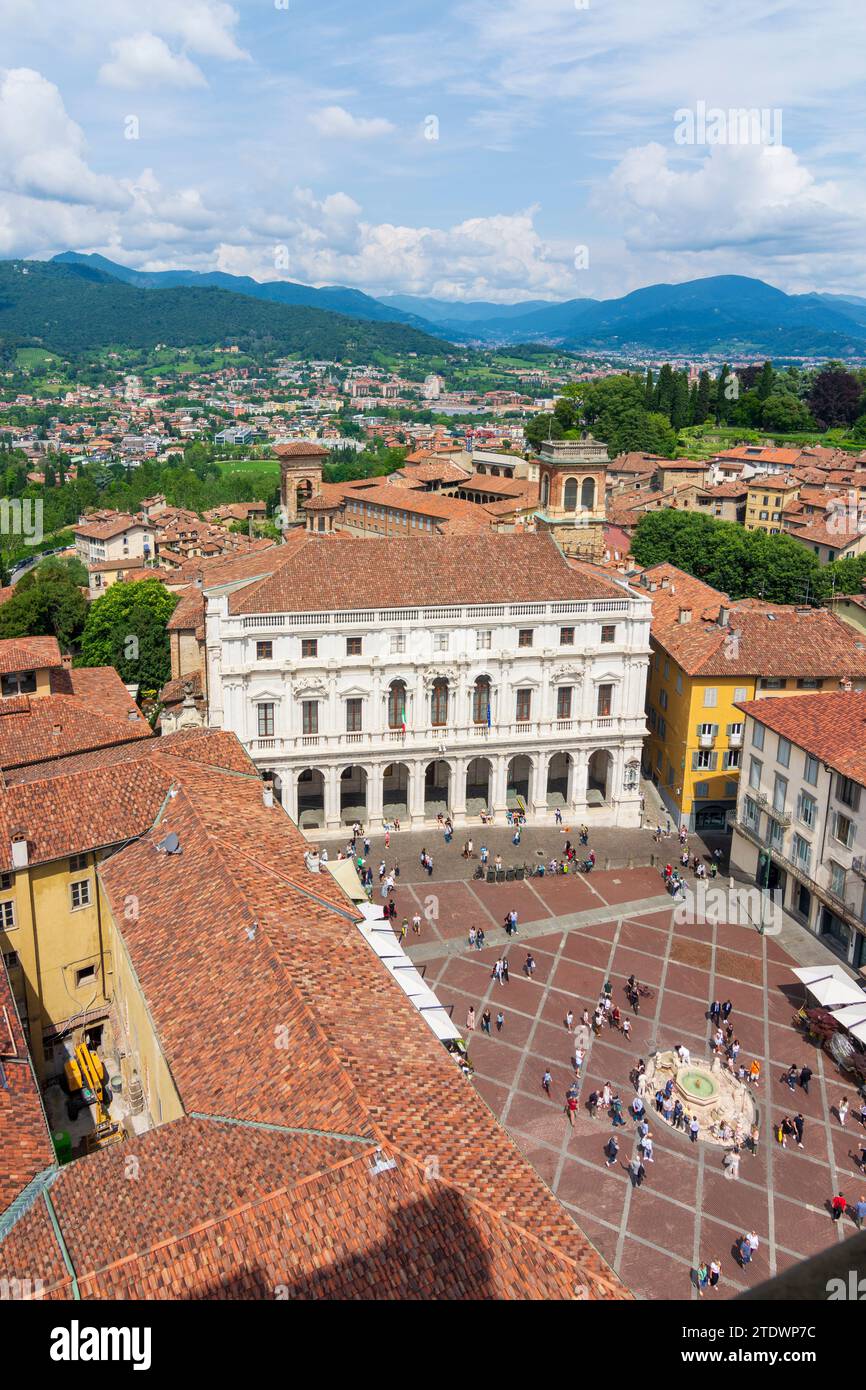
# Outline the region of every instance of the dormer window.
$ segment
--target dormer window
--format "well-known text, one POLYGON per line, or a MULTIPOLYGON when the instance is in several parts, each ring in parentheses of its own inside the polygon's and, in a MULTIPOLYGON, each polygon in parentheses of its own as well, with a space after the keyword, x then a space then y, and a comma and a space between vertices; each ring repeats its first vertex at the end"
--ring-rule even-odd
POLYGON ((5 673, 0 678, 0 693, 4 697, 14 696, 20 694, 36 692, 36 675, 34 670, 28 671, 5 673))

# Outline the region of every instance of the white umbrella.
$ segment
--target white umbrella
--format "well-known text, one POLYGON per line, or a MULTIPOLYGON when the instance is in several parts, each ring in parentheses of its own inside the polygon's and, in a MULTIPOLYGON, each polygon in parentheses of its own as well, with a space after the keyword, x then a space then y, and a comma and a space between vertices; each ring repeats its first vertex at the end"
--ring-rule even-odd
POLYGON ((840 1006, 858 1004, 863 1001, 863 992, 848 979, 838 980, 831 978, 812 982, 806 985, 807 992, 815 999, 819 1006, 831 1008, 840 1006))
POLYGON ((829 963, 825 965, 793 968, 792 973, 802 982, 807 985, 825 979, 832 979, 838 981, 850 982, 850 978, 841 966, 835 963, 829 963))
POLYGON ((837 1019, 844 1027, 850 1031, 858 1025, 862 1024, 866 1025, 866 996, 861 1004, 849 1004, 843 1007, 832 1010, 833 1017, 837 1019))

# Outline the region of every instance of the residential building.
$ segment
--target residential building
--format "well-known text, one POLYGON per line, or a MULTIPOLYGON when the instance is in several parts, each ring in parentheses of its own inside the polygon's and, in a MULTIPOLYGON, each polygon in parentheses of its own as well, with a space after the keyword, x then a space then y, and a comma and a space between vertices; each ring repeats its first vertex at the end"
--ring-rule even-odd
POLYGON ((779 534, 783 529, 783 513, 787 504, 797 497, 800 486, 799 480, 789 476, 771 477, 762 474, 749 480, 746 485, 747 491, 746 510, 744 526, 748 530, 762 530, 770 534, 779 534))
POLYGON ((569 562, 548 534, 481 535, 358 541, 311 537, 263 580, 212 590, 204 583, 209 722, 236 733, 259 767, 273 773, 287 809, 302 825, 333 830, 357 818, 374 827, 395 819, 418 826, 447 811, 457 824, 487 808, 499 815, 522 804, 533 817, 553 820, 556 806, 599 824, 639 825, 639 768, 644 726, 643 705, 651 606, 647 597, 585 565, 569 562))
POLYGON ((743 744, 742 720, 736 707, 745 700, 808 690, 839 691, 850 683, 858 689, 866 688, 866 641, 834 615, 822 609, 801 609, 750 601, 733 604, 725 594, 664 563, 644 570, 638 586, 648 591, 653 600, 652 659, 647 680, 647 720, 649 728, 643 763, 645 775, 651 778, 676 822, 698 830, 723 830, 732 819, 736 805, 743 744))
POLYGON ((744 774, 741 780, 731 853, 732 869, 761 887, 779 893, 782 908, 866 976, 866 696, 862 691, 744 701, 738 706, 744 727, 744 774))
MULTIPOLYGON (((114 777, 138 797, 139 820, 122 826, 125 841, 90 874, 108 956, 112 959, 107 1012, 91 1044, 121 1077, 125 1140, 60 1168, 52 1161, 32 1072, 21 1064, 0 1098, 0 1190, 0 1279, 6 1289, 37 1279, 50 1299, 572 1299, 625 1298, 628 1293, 507 1135, 374 949, 367 922, 329 873, 311 874, 303 855, 308 846, 230 734, 201 731, 150 741, 152 801, 145 806, 139 786, 145 762, 113 764, 114 777)), ((23 1054, 24 1038, 0 968, 0 1003, 11 1015, 9 1048, 23 1054)), ((55 1069, 84 1032, 80 1015, 56 1046, 55 1069)))
POLYGON ((74 527, 75 545, 79 558, 86 564, 120 560, 128 562, 134 559, 144 561, 152 557, 155 550, 153 536, 154 528, 143 515, 135 516, 109 511, 86 514, 74 527))

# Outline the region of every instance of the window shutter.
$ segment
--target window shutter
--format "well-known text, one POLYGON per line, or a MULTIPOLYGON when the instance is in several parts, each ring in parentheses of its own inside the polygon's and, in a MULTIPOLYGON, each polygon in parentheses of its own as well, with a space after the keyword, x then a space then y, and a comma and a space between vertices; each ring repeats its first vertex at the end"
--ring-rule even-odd
POLYGON ((710 769, 708 770, 714 771, 717 769, 718 761, 718 752, 712 752, 710 758, 710 769))
POLYGON ((726 736, 729 737, 731 736, 733 726, 730 723, 726 725, 726 736))
POLYGON ((692 758, 692 770, 698 770, 698 753, 694 751, 692 758))
POLYGON ((713 724, 712 727, 713 736, 716 737, 718 736, 720 726, 716 724, 713 724))

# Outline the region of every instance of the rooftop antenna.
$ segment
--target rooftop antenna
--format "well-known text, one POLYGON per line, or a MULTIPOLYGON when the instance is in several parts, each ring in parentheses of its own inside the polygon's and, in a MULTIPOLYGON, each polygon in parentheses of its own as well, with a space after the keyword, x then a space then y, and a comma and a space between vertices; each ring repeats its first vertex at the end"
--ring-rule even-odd
POLYGON ((245 928, 247 937, 250 941, 254 941, 258 930, 258 923, 257 919, 254 919, 252 925, 245 928))
POLYGON ((157 852, 173 855, 182 853, 178 834, 172 831, 168 834, 160 841, 155 846, 157 852))

